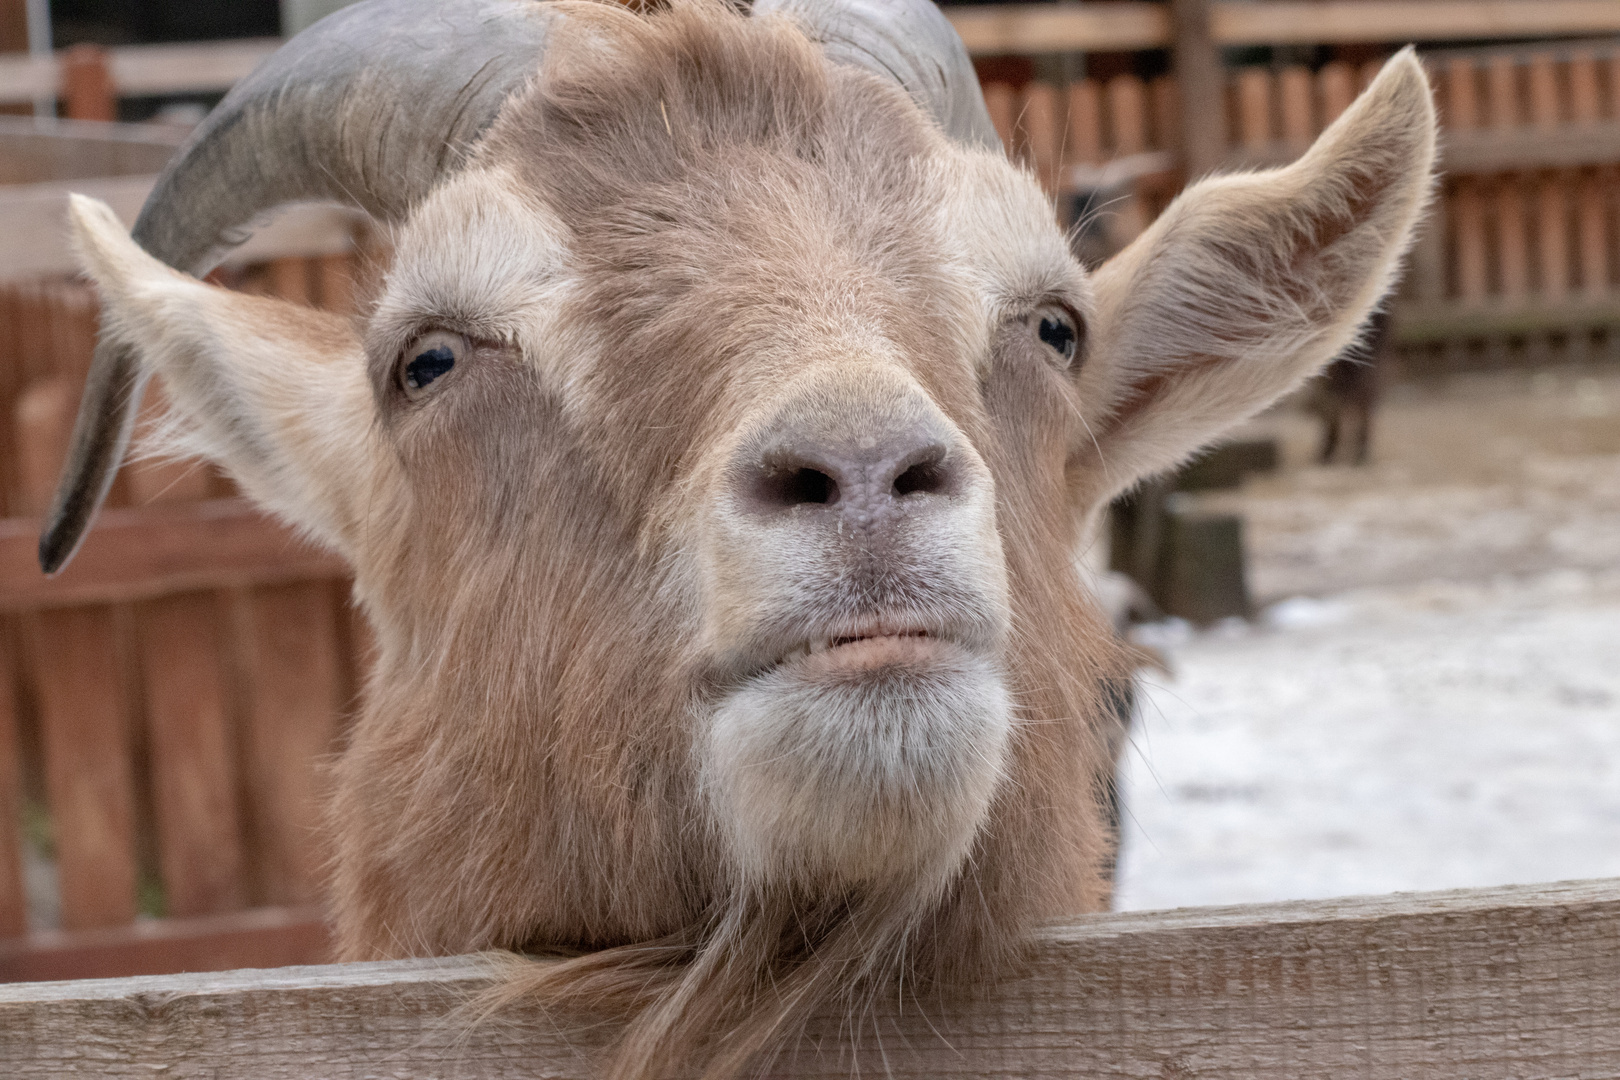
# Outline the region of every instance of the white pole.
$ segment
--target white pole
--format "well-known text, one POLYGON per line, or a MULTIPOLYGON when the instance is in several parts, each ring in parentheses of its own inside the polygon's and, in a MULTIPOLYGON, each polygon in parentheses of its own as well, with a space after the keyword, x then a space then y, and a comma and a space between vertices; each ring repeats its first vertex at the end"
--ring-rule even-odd
MULTIPOLYGON (((49 0, 26 0, 26 12, 29 52, 32 57, 49 60, 53 55, 51 21, 49 0)), ((36 94, 34 101, 34 113, 36 117, 56 117, 56 96, 53 92, 36 94)))

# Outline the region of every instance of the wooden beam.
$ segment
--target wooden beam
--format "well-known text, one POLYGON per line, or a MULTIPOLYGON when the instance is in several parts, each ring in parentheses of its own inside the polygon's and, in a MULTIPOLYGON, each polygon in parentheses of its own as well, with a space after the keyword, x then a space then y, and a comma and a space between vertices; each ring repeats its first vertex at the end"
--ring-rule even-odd
MULTIPOLYGON (((0 248, 0 280, 76 273, 80 265, 71 248, 66 217, 69 193, 87 194, 107 202, 126 224, 133 222, 155 181, 155 176, 120 176, 24 185, 0 191, 0 235, 8 239, 0 248)), ((277 216, 225 259, 228 266, 240 266, 285 257, 315 257, 352 252, 355 229, 365 217, 361 212, 328 204, 296 204, 278 211, 277 216)))
MULTIPOLYGON (((283 43, 278 38, 173 44, 121 46, 108 49, 108 69, 115 94, 129 96, 224 92, 252 70, 283 43)), ((49 58, 20 55, 0 56, 0 102, 32 101, 35 96, 58 94, 64 81, 62 53, 49 58)))
POLYGON ((270 907, 208 917, 149 920, 125 926, 90 931, 41 931, 8 940, 0 939, 0 983, 119 978, 187 972, 205 972, 329 962, 334 952, 319 908, 288 908, 270 907))
POLYGON ((1535 297, 1519 302, 1505 302, 1499 297, 1491 297, 1489 301, 1430 301, 1414 303, 1396 303, 1393 325, 1395 340, 1407 344, 1517 336, 1550 332, 1620 328, 1620 297, 1588 296, 1570 296, 1557 303, 1538 302, 1535 297))
POLYGON ((17 611, 141 600, 188 591, 344 577, 349 569, 339 557, 312 547, 241 499, 216 500, 104 511, 70 567, 54 577, 44 577, 37 564, 38 522, 31 519, 0 519, 0 611, 17 611))
POLYGON ((1298 44, 1474 40, 1598 35, 1620 32, 1620 5, 1611 0, 1330 0, 1325 2, 1217 2, 1212 20, 1214 36, 1222 45, 1298 44))
POLYGON ((1204 176, 1219 166, 1227 148, 1226 113, 1226 77, 1219 52, 1211 37, 1211 5, 1209 0, 1172 0, 1170 7, 1173 25, 1174 60, 1180 97, 1181 145, 1189 178, 1194 179, 1204 176))
MULTIPOLYGON (((1320 2, 1287 2, 1283 0, 1217 0, 1210 4, 1211 38, 1219 45, 1394 43, 1600 35, 1620 32, 1620 5, 1610 0, 1324 0, 1320 2)), ((1132 3, 1088 5, 1040 4, 948 8, 946 12, 971 54, 984 55, 1078 51, 1140 50, 1170 46, 1173 36, 1169 3, 1132 3)))
MULTIPOLYGON (((879 1003, 852 1027, 843 1015, 817 1019, 806 1041, 771 1069, 771 1076, 843 1078, 871 1073, 895 1078, 1198 1077, 1202 1080, 1273 1080, 1352 1075, 1359 1079, 1609 1076, 1620 1072, 1620 879, 1480 890, 1089 917, 1041 933, 1022 976, 950 1001, 909 999, 902 1010, 879 1003)), ((162 1075, 259 1078, 358 1075, 580 1078, 591 1076, 594 1053, 614 1032, 590 1017, 548 1017, 518 1008, 470 1033, 452 1011, 492 983, 490 969, 476 957, 88 982, 0 986, 0 1054, 11 1080, 92 1072, 105 1078, 162 1075)))
POLYGON ((948 8, 944 10, 971 53, 984 55, 1082 51, 1127 51, 1162 47, 1170 40, 1171 26, 1167 3, 1127 2, 1083 6, 1040 4, 948 8))

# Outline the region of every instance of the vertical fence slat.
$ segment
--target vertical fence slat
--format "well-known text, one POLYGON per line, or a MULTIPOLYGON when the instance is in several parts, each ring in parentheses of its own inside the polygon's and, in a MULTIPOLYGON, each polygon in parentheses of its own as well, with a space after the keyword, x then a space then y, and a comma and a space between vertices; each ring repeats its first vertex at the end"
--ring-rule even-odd
POLYGON ((1448 127, 1457 130, 1472 130, 1481 126, 1483 121, 1478 88, 1478 73, 1472 58, 1454 57, 1449 62, 1446 72, 1446 86, 1447 106, 1445 118, 1448 127))
POLYGON ((1011 86, 1001 83, 989 83, 982 88, 988 114, 1009 158, 1016 155, 1015 127, 1017 118, 1017 100, 1015 91, 1011 86))
POLYGON ((1531 123, 1536 127, 1546 130, 1555 128, 1563 118, 1557 76, 1557 59, 1552 53, 1538 52, 1530 55, 1526 62, 1531 123))
POLYGON ((344 253, 318 257, 313 262, 313 274, 315 290, 315 301, 322 309, 341 315, 354 315, 357 311, 356 285, 353 254, 344 253))
MULTIPOLYGON (((145 696, 159 865, 164 887, 168 915, 197 916, 240 909, 247 901, 234 748, 230 736, 234 718, 225 670, 227 621, 215 595, 187 594, 155 599, 139 605, 136 615, 145 696)), ((136 503, 186 502, 208 497, 209 473, 199 462, 133 461, 126 468, 136 503)), ((166 410, 161 388, 154 385, 144 406, 145 419, 149 424, 166 410)))
MULTIPOLYGON (((1540 177, 1537 183, 1536 227, 1535 234, 1537 263, 1541 297, 1552 302, 1564 300, 1569 290, 1569 179, 1567 174, 1554 172, 1540 177)), ((1557 79, 1556 59, 1551 53, 1539 52, 1528 58, 1530 117, 1533 127, 1545 131, 1555 131, 1563 118, 1557 79)))
POLYGON ((1102 102, 1101 88, 1095 79, 1084 79, 1071 84, 1068 90, 1068 134, 1066 154, 1069 160, 1083 164, 1098 164, 1104 159, 1103 142, 1102 102))
POLYGON ((1583 292, 1589 299, 1600 299, 1610 291, 1610 270, 1607 201, 1609 188, 1612 178, 1601 173, 1593 173, 1582 177, 1578 191, 1578 254, 1583 292))
POLYGON ((1052 84, 1036 79, 1025 87, 1020 123, 1024 131, 1030 162, 1040 182, 1049 195, 1056 195, 1058 189, 1061 147, 1064 135, 1058 102, 1058 91, 1052 84))
POLYGON ((223 616, 215 595, 195 593, 153 600, 139 607, 141 654, 147 698, 159 857, 169 915, 194 916, 237 910, 247 904, 237 782, 230 733, 232 718, 224 668, 223 616))
POLYGON ((1323 66, 1317 75, 1323 125, 1331 124, 1347 109, 1355 98, 1354 78, 1352 70, 1346 62, 1334 61, 1323 66))
POLYGON ((263 902, 282 904, 308 903, 318 898, 320 809, 316 764, 331 748, 341 696, 332 590, 323 582, 251 589, 240 608, 243 625, 240 631, 250 696, 245 752, 255 848, 252 859, 260 873, 259 886, 263 902))
POLYGON ((27 896, 23 870, 21 835, 22 792, 18 718, 16 712, 16 664, 13 652, 15 642, 9 625, 0 625, 0 939, 25 933, 27 922, 27 896))
POLYGON ((1464 302, 1476 304, 1483 303, 1488 291, 1488 270, 1484 205, 1484 198, 1477 182, 1471 178, 1463 178, 1454 186, 1452 201, 1453 240, 1458 295, 1464 302))
MULTIPOLYGON (((1522 299, 1529 289, 1527 227, 1522 186, 1516 176, 1507 175, 1500 178, 1494 194, 1498 290, 1507 299, 1522 299)), ((1498 54, 1490 57, 1486 70, 1488 90, 1486 111, 1491 129, 1507 131, 1521 124, 1518 79, 1518 63, 1512 55, 1498 54)))
POLYGON ((75 45, 65 52, 62 63, 63 103, 67 117, 77 120, 112 121, 117 119, 117 99, 111 76, 106 49, 92 45, 75 45))
POLYGON ((1236 92, 1238 111, 1235 124, 1239 142, 1245 149, 1253 151, 1264 150, 1271 141, 1271 74, 1265 67, 1252 66, 1241 69, 1236 75, 1236 92))
POLYGON ((1303 150, 1317 133, 1314 117, 1312 75, 1306 67, 1290 66, 1281 71, 1278 78, 1278 90, 1281 127, 1281 137, 1292 149, 1303 150))
POLYGON ((1597 58, 1590 49, 1578 49, 1570 55, 1567 66, 1570 92, 1570 119, 1577 123, 1596 122, 1600 117, 1601 113, 1597 58))
POLYGON ((61 898, 62 925, 66 929, 85 929, 126 924, 135 917, 134 799, 128 717, 118 629, 108 609, 91 607, 39 613, 30 620, 34 682, 38 692, 47 795, 54 833, 61 898))
POLYGON ((1173 151, 1179 149, 1181 144, 1180 93, 1176 78, 1172 75, 1164 75, 1152 80, 1149 86, 1150 105, 1153 125, 1152 143, 1156 148, 1173 151))
POLYGON ((1110 79, 1106 86, 1108 117, 1111 129, 1113 154, 1118 157, 1142 153, 1148 149, 1147 103, 1144 84, 1140 78, 1131 74, 1122 74, 1110 79))

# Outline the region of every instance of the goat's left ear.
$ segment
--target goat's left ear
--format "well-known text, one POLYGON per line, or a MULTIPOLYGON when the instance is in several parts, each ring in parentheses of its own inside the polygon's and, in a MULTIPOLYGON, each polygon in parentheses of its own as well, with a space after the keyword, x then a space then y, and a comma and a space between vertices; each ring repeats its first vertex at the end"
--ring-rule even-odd
POLYGON ((1167 468, 1295 387, 1343 349, 1390 285, 1432 188, 1436 133, 1428 82, 1409 48, 1391 59, 1370 87, 1299 161, 1281 170, 1210 178, 1185 191, 1145 233, 1097 272, 1091 359, 1081 373, 1079 389, 1095 435, 1097 497, 1109 497, 1147 475, 1167 468))

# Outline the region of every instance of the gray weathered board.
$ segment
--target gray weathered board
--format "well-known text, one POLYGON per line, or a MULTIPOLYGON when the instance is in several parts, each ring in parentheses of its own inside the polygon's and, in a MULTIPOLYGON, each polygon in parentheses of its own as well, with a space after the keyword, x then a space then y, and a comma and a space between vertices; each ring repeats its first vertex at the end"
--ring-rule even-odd
MULTIPOLYGON (((829 1017, 774 1072, 782 1076, 1256 1078, 1620 1078, 1620 885, 1618 880, 1091 917, 1043 932, 1024 975, 964 1000, 881 1009, 852 1026, 829 1017)), ((612 1035, 611 1028, 517 1013, 467 1032, 448 1015, 490 982, 476 957, 127 979, 0 986, 0 1073, 10 1080, 65 1076, 278 1078, 421 1077, 588 1077, 593 1053, 612 1035)))

